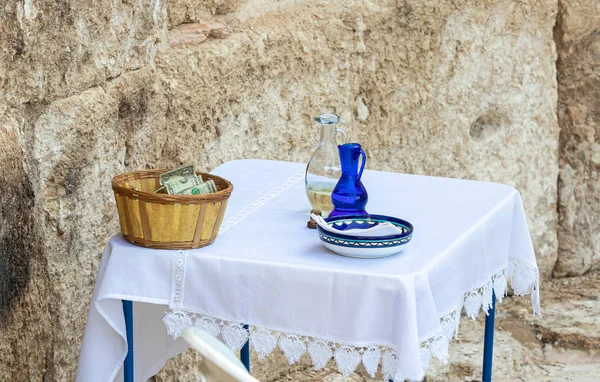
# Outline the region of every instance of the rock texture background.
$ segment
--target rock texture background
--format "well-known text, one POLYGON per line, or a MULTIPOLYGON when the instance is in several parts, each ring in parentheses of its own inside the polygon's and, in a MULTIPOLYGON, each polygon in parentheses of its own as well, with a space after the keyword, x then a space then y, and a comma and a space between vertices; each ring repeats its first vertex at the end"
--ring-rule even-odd
POLYGON ((559 257, 555 271, 556 276, 569 276, 582 274, 592 269, 600 269, 600 69, 600 0, 583 0, 581 1, 562 1, 555 31, 559 57, 557 62, 559 91, 558 114, 561 128, 560 145, 559 207, 560 221, 558 233, 559 237, 559 257))
MULTIPOLYGON (((367 147, 370 168, 375 169, 502 182, 515 186, 522 193, 543 277, 583 274, 600 265, 600 206, 598 202, 600 50, 598 13, 599 1, 426 0, 372 1, 161 0, 133 2, 121 0, 70 1, 6 0, 0 7, 0 276, 0 380, 72 381, 102 245, 118 228, 110 182, 114 174, 132 169, 170 167, 190 162, 207 171, 226 161, 245 157, 307 161, 319 134, 311 117, 322 112, 337 112, 350 137, 367 147), (189 44, 172 44, 178 37, 170 31, 184 24, 212 20, 227 26, 226 31, 189 44)), ((184 378, 177 365, 194 374, 188 358, 180 357, 156 379, 184 378)), ((280 366, 271 365, 265 375, 274 375, 280 366)))

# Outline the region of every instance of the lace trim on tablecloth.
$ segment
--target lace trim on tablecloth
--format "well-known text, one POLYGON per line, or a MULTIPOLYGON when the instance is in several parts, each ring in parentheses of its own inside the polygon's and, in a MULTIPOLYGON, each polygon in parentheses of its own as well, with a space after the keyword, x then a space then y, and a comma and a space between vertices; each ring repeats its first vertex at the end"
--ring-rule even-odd
POLYGON ((177 309, 181 307, 183 303, 184 290, 185 280, 185 275, 186 257, 188 252, 180 251, 173 256, 173 264, 172 285, 171 308, 175 308, 177 309))
POLYGON ((536 266, 523 261, 510 257, 508 267, 494 275, 489 282, 482 286, 465 293, 462 304, 453 311, 440 319, 441 330, 437 333, 422 341, 420 353, 423 369, 428 370, 432 355, 444 364, 448 362, 448 350, 450 342, 458 335, 458 329, 462 311, 475 321, 481 309, 487 314, 492 305, 493 295, 495 293, 497 303, 501 303, 507 292, 507 285, 509 280, 515 295, 519 296, 530 294, 531 298, 533 311, 535 315, 541 316, 541 310, 539 292, 539 272, 536 266))
POLYGON ((219 230, 220 235, 221 234, 251 214, 259 208, 289 188, 297 182, 304 176, 304 172, 300 172, 293 175, 287 179, 278 186, 259 198, 258 198, 236 213, 224 221, 219 230))
MULTIPOLYGON (((222 340, 233 351, 240 350, 248 340, 260 359, 266 358, 278 345, 291 365, 295 363, 307 352, 317 370, 321 369, 333 358, 339 371, 346 377, 353 373, 356 368, 362 362, 371 377, 375 377, 380 363, 384 381, 391 379, 400 381, 406 379, 397 368, 397 352, 391 347, 378 345, 360 346, 329 341, 315 337, 289 333, 253 326, 246 329, 243 323, 220 319, 205 314, 183 310, 180 299, 178 305, 171 305, 171 310, 165 313, 163 321, 170 336, 176 340, 185 328, 195 326, 222 340)), ((501 302, 506 294, 509 281, 516 296, 530 294, 534 314, 541 316, 539 292, 539 272, 536 266, 511 257, 507 268, 493 275, 487 283, 464 294, 461 304, 453 311, 440 318, 441 331, 422 341, 420 353, 422 365, 425 372, 429 367, 431 355, 446 364, 448 360, 448 350, 451 340, 457 336, 462 310, 468 316, 475 320, 481 310, 487 314, 492 305, 492 297, 494 293, 498 302, 501 302)), ((175 267, 179 264, 175 259, 174 274, 184 272, 185 260, 182 267, 175 267)))

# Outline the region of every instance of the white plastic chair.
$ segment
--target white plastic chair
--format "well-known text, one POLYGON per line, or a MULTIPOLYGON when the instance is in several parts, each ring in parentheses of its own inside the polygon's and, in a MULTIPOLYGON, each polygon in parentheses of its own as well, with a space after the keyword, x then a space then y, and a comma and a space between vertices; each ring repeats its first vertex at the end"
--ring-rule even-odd
POLYGON ((205 382, 217 381, 222 382, 260 382, 250 375, 240 360, 221 342, 206 332, 196 327, 188 327, 182 333, 182 337, 196 350, 203 356, 203 366, 208 369, 206 375, 202 375, 200 381, 205 382))

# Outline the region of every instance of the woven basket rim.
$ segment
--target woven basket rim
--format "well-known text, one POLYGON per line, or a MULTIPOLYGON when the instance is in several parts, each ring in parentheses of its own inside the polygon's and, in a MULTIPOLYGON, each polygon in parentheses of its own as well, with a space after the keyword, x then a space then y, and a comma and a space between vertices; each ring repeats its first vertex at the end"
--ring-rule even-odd
POLYGON ((122 233, 125 240, 132 244, 148 248, 177 250, 180 249, 194 249, 203 247, 211 244, 216 240, 217 235, 211 237, 207 239, 201 240, 196 243, 193 241, 157 241, 149 240, 131 235, 126 235, 122 233))
POLYGON ((150 202, 172 204, 196 204, 206 202, 215 202, 224 200, 229 198, 233 190, 233 186, 231 182, 223 178, 213 174, 196 171, 196 174, 198 174, 221 181, 227 185, 227 187, 214 193, 209 194, 189 195, 172 195, 149 192, 128 188, 121 184, 130 178, 135 179, 135 175, 145 175, 145 177, 154 177, 171 170, 169 169, 155 169, 151 170, 139 170, 122 173, 113 177, 111 182, 113 191, 118 194, 150 202))

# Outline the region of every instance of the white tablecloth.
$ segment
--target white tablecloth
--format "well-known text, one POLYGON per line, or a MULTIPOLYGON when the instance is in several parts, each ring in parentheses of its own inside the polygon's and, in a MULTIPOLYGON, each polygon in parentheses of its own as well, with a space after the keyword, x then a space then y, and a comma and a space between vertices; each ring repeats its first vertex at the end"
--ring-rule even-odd
POLYGON ((135 380, 143 381, 158 372, 167 359, 185 350, 186 346, 178 336, 185 326, 197 325, 218 336, 232 349, 239 349, 249 336, 254 349, 262 358, 279 346, 292 364, 307 352, 318 369, 333 357, 340 371, 348 375, 362 362, 370 373, 375 373, 380 365, 384 378, 421 379, 432 355, 447 362, 449 341, 455 336, 463 309, 468 316, 474 317, 491 304, 493 290, 500 301, 505 294, 508 279, 517 295, 531 294, 534 312, 539 314, 538 271, 520 195, 514 188, 500 184, 372 171, 365 171, 363 181, 369 193, 368 212, 399 217, 414 223, 414 235, 404 252, 393 257, 371 260, 341 257, 330 252, 319 242, 317 231, 305 228, 309 210, 303 179, 304 164, 255 160, 242 160, 225 163, 213 172, 230 180, 235 185, 219 236, 211 246, 191 251, 154 250, 133 246, 117 235, 110 240, 102 258, 87 322, 77 376, 78 381, 109 381, 119 379, 126 352, 125 330, 121 299, 134 300, 135 380), (249 331, 242 324, 250 324, 249 331))

